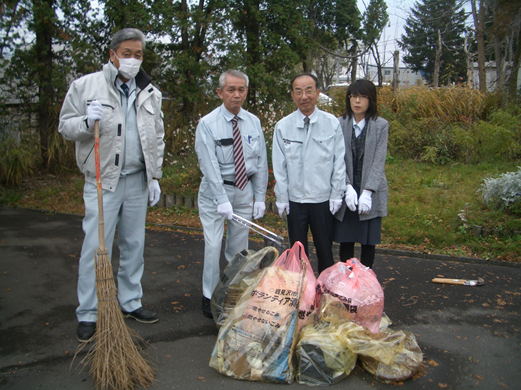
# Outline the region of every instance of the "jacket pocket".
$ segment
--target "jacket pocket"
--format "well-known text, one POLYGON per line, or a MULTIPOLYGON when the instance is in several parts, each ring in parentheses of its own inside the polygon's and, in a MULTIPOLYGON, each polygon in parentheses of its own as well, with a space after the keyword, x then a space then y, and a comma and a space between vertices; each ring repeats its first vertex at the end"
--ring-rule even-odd
POLYGON ((329 135, 325 136, 312 136, 313 144, 312 149, 316 159, 321 162, 325 162, 333 159, 334 151, 334 135, 329 135))
POLYGON ((215 141, 216 147, 216 152, 217 160, 222 164, 228 164, 234 162, 233 139, 234 138, 228 138, 215 141))
POLYGON ((245 145, 245 147, 244 154, 245 158, 252 158, 256 159, 259 157, 260 153, 260 136, 256 135, 246 135, 248 136, 243 136, 243 141, 244 139, 243 145, 245 145))
MULTIPOLYGON (((99 103, 101 104, 102 108, 103 115, 99 125, 100 131, 100 135, 105 135, 113 136, 114 124, 114 113, 115 105, 113 101, 102 99, 98 99, 99 103)), ((86 105, 90 105, 90 101, 88 101, 86 105)))
POLYGON ((283 139, 284 143, 284 148, 286 159, 290 162, 297 163, 301 163, 301 158, 303 146, 303 141, 291 139, 283 139))

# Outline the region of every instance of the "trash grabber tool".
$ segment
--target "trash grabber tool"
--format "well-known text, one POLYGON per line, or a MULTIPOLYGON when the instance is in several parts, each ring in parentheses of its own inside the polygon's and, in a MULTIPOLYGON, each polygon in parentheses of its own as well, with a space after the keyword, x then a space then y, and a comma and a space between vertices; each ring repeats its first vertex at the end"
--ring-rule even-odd
POLYGON ((232 219, 237 222, 245 226, 274 243, 276 247, 277 246, 281 248, 285 248, 285 241, 283 237, 279 236, 272 232, 255 223, 250 221, 235 214, 232 214, 232 219))

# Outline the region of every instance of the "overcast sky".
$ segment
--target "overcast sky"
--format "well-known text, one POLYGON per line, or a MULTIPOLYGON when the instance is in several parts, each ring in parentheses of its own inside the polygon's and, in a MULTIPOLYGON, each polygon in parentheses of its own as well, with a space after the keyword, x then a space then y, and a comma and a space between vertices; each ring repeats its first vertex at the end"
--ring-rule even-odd
MULTIPOLYGON (((412 8, 417 0, 386 0, 387 6, 388 6, 387 11, 390 19, 389 26, 385 28, 380 41, 380 54, 390 67, 392 65, 393 52, 400 49, 397 43, 404 31, 405 22, 410 13, 411 8, 412 8)), ((358 8, 362 14, 369 3, 369 0, 357 0, 358 8)), ((465 6, 465 10, 469 13, 469 18, 466 24, 472 26, 472 19, 470 16, 470 5, 468 1, 465 6)), ((374 59, 369 62, 374 65, 374 59)), ((400 58, 404 55, 400 52, 400 58)))

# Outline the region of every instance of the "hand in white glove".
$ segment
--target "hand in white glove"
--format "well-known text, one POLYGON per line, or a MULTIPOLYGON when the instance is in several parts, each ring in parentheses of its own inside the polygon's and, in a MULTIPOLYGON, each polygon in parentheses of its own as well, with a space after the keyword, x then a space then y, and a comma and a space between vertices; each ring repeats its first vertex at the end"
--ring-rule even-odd
POLYGON ((232 206, 230 202, 224 202, 226 203, 219 204, 217 207, 217 211, 221 216, 226 218, 230 221, 233 217, 233 210, 232 206))
POLYGON ((277 206, 279 212, 279 216, 282 218, 284 212, 286 212, 286 215, 289 215, 290 211, 290 208, 289 203, 282 203, 276 202, 276 206, 277 206))
POLYGON ((356 206, 358 205, 357 194, 352 185, 348 184, 346 189, 345 200, 347 206, 352 212, 356 211, 356 206))
POLYGON ((161 190, 159 185, 158 180, 152 180, 152 181, 149 188, 149 196, 150 206, 152 207, 156 205, 160 199, 161 190))
POLYGON ((266 209, 265 202, 254 202, 253 213, 253 215, 254 219, 258 219, 263 217, 264 214, 266 209))
POLYGON ((330 210, 333 215, 339 210, 342 204, 342 200, 340 199, 330 199, 329 202, 330 210))
POLYGON ((102 106, 101 105, 97 100, 93 100, 90 104, 87 109, 87 121, 88 127, 93 129, 95 121, 97 120, 101 121, 103 116, 102 106))
POLYGON ((370 212, 372 205, 372 200, 371 198, 372 192, 368 190, 363 190, 362 194, 359 199, 359 214, 367 214, 370 212))

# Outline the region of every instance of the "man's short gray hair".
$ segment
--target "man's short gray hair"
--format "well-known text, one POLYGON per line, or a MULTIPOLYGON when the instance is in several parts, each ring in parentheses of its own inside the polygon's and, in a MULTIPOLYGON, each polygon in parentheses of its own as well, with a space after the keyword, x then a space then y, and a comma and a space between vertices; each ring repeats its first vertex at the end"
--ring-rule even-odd
POLYGON ((246 82, 246 87, 249 87, 249 80, 248 76, 244 73, 240 71, 231 69, 233 70, 228 70, 220 75, 219 80, 219 88, 222 89, 225 87, 226 83, 226 76, 228 75, 238 77, 244 79, 246 82))
POLYGON ((139 41, 142 43, 143 51, 145 50, 146 43, 144 34, 138 29, 134 28, 125 28, 115 33, 113 37, 109 48, 116 52, 122 42, 128 40, 139 41))

